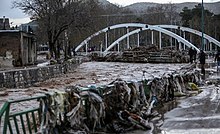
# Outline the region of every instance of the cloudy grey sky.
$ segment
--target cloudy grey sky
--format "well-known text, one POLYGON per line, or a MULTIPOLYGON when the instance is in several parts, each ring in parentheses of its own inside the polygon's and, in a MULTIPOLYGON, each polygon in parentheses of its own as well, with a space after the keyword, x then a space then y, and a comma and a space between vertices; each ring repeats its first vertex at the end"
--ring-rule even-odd
MULTIPOLYGON (((21 10, 16 8, 14 10, 12 7, 12 1, 14 1, 15 0, 1 0, 0 5, 0 17, 5 16, 8 18, 10 18, 10 22, 13 22, 13 25, 19 25, 21 23, 26 23, 30 20, 27 15, 24 14, 21 10)), ((138 2, 147 2, 164 3, 170 3, 168 2, 174 3, 189 2, 200 2, 203 0, 108 0, 109 2, 118 4, 123 6, 138 2)), ((220 0, 204 0, 204 2, 215 2, 220 1, 220 0)), ((21 0, 17 0, 15 1, 20 1, 21 0)))
POLYGON ((3 15, 4 16, 7 18, 10 18, 10 22, 13 22, 13 25, 20 25, 21 23, 25 23, 30 21, 29 17, 22 12, 22 10, 15 8, 12 9, 12 1, 15 1, 13 0, 0 0, 0 15, 1 19, 3 15))

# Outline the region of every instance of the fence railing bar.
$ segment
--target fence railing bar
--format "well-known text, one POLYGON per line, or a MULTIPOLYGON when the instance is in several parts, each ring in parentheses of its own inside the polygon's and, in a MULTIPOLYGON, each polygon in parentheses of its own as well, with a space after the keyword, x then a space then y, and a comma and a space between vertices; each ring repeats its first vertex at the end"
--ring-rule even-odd
POLYGON ((31 125, 30 124, 30 120, 28 114, 29 113, 26 113, 27 125, 28 125, 29 133, 32 134, 31 125))
POLYGON ((39 107, 38 112, 38 117, 40 123, 41 121, 41 109, 39 107))
POLYGON ((10 117, 13 117, 25 114, 36 111, 40 110, 38 109, 40 108, 36 108, 32 109, 24 111, 11 114, 10 113, 10 117))
POLYGON ((37 127, 35 117, 33 110, 31 113, 32 115, 33 123, 34 127, 34 131, 37 132, 37 127))
MULTIPOLYGON (((5 114, 4 123, 3 130, 3 134, 7 134, 7 128, 9 121, 9 117, 10 103, 8 102, 6 102, 4 106, 5 106, 4 110, 5 109, 5 114)), ((4 111, 2 112, 3 114, 4 112, 4 111)))
POLYGON ((5 102, 0 111, 0 117, 2 117, 9 105, 9 103, 7 102, 5 102))
POLYGON ((19 102, 33 100, 38 99, 46 97, 45 95, 40 95, 42 96, 38 96, 29 98, 20 99, 16 100, 10 100, 7 102, 12 103, 18 103, 19 102))
POLYGON ((23 117, 24 116, 20 115, 20 118, 22 126, 23 133, 26 134, 26 132, 24 122, 23 117))
POLYGON ((9 130, 11 134, 13 134, 12 126, 11 125, 10 120, 8 123, 9 130))
POLYGON ((16 130, 17 134, 20 134, 17 121, 16 116, 13 117, 13 118, 16 130))

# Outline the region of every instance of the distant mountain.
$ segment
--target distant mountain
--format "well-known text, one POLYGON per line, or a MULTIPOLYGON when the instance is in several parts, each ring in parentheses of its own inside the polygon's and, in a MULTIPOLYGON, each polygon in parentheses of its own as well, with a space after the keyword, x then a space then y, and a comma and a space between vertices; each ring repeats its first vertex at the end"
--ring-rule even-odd
POLYGON ((98 0, 99 3, 104 6, 109 5, 113 4, 109 2, 110 1, 104 0, 98 0))
MULTIPOLYGON (((210 11, 211 12, 213 12, 215 14, 220 14, 220 2, 216 2, 214 3, 204 3, 204 8, 210 11)), ((194 8, 196 4, 197 5, 200 3, 187 3, 189 2, 185 3, 175 4, 177 8, 177 11, 180 12, 181 12, 184 7, 188 7, 190 9, 194 8)))
POLYGON ((118 5, 116 5, 112 3, 108 2, 110 1, 104 0, 98 0, 99 4, 105 8, 106 9, 118 10, 119 9, 118 5))
MULTIPOLYGON (((140 3, 136 3, 123 7, 126 9, 128 9, 134 12, 139 12, 144 11, 150 7, 154 7, 161 4, 157 3, 153 3, 145 2, 138 2, 140 3)), ((220 2, 216 2, 214 3, 204 3, 204 8, 207 9, 215 14, 220 14, 220 2)), ((197 5, 200 3, 191 2, 187 2, 185 3, 171 3, 174 4, 176 6, 177 10, 177 12, 181 12, 184 7, 188 7, 190 9, 194 8, 196 4, 197 5)), ((166 4, 164 5, 168 5, 170 4, 166 4)))
POLYGON ((134 12, 141 12, 151 7, 155 7, 160 4, 156 3, 144 2, 137 2, 139 3, 135 3, 124 7, 124 9, 126 9, 130 10, 134 12))

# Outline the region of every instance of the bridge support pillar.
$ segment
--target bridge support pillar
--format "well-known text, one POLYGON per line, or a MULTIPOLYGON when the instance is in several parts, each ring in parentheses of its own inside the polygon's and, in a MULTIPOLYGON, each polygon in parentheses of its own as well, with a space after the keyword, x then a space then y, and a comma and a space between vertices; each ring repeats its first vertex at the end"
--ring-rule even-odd
POLYGON ((207 43, 209 51, 211 50, 211 46, 209 40, 207 43))
POLYGON ((212 42, 209 42, 210 46, 210 51, 213 51, 212 44, 212 42))
MULTIPOLYGON (((186 35, 184 30, 183 33, 183 38, 186 39, 186 35)), ((184 43, 184 48, 182 49, 186 50, 186 45, 184 43)))
POLYGON ((88 53, 88 42, 86 42, 86 56, 88 53))
POLYGON ((120 47, 119 42, 118 44, 117 42, 118 52, 120 52, 120 47))
POLYGON ((148 39, 147 32, 146 30, 145 35, 146 39, 145 37, 146 40, 144 41, 147 43, 145 43, 147 47, 148 43, 148 39))
POLYGON ((179 43, 179 50, 182 50, 182 45, 180 41, 178 41, 179 43))
POLYGON ((161 32, 159 32, 159 47, 160 51, 161 49, 162 44, 161 46, 162 42, 161 32))
POLYGON ((152 29, 151 34, 151 38, 152 36, 151 40, 152 46, 154 43, 154 34, 152 29))
POLYGON ((106 48, 105 49, 109 48, 108 47, 108 32, 105 32, 105 46, 106 48))
POLYGON ((204 45, 206 45, 206 51, 209 51, 209 43, 206 39, 204 42, 204 45))
POLYGON ((207 42, 204 38, 203 40, 203 44, 202 42, 204 51, 205 51, 209 50, 207 49, 208 47, 207 42))
MULTIPOLYGON (((127 49, 131 48, 130 47, 130 45, 129 42, 130 44, 129 39, 129 35, 127 38, 127 49)), ((127 35, 129 32, 129 28, 127 28, 127 35)))
POLYGON ((193 38, 191 33, 190 36, 190 42, 192 42, 193 38))
POLYGON ((100 51, 102 54, 103 47, 102 40, 100 43, 100 51))
POLYGON ((140 44, 140 36, 138 31, 137 36, 137 45, 139 48, 140 44))
POLYGON ((170 37, 170 41, 171 51, 173 48, 173 41, 172 37, 170 37))

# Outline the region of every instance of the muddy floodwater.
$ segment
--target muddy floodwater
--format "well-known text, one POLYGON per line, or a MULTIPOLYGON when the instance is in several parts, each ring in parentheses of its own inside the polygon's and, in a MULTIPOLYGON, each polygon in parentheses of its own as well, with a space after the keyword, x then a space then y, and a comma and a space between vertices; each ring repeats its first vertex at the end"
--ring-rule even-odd
POLYGON ((91 85, 99 86, 108 84, 119 78, 126 81, 139 81, 143 79, 143 71, 146 71, 145 76, 147 79, 151 79, 155 77, 159 77, 163 75, 165 73, 169 73, 177 71, 183 67, 187 65, 188 64, 152 64, 132 63, 128 63, 106 62, 86 62, 77 67, 76 70, 68 74, 61 75, 60 77, 50 79, 45 81, 46 82, 37 83, 32 87, 21 89, 2 89, 0 92, 1 95, 0 100, 0 107, 6 100, 11 99, 16 99, 28 97, 42 94, 42 93, 59 90, 64 90, 65 87, 71 85, 79 85, 85 87, 91 85))
MULTIPOLYGON (((71 85, 79 85, 85 87, 91 85, 99 86, 108 84, 115 80, 115 79, 120 78, 126 81, 139 81, 143 79, 143 77, 147 78, 152 79, 150 78, 161 77, 165 73, 169 73, 177 71, 188 64, 147 64, 131 63, 99 62, 87 62, 82 64, 78 67, 72 72, 68 74, 61 75, 60 77, 51 79, 41 83, 37 83, 32 87, 21 89, 0 89, 0 107, 7 99, 16 99, 34 96, 43 94, 46 92, 52 92, 58 90, 64 90, 65 87, 71 85), (143 76, 143 71, 147 72, 143 76)), ((188 97, 182 98, 176 98, 174 101, 168 102, 158 108, 155 109, 156 114, 158 114, 157 118, 152 119, 153 125, 154 130, 144 131, 135 131, 130 133, 146 134, 149 133, 176 134, 220 134, 220 91, 218 85, 205 85, 201 88, 203 92, 195 96, 188 97)), ((13 107, 13 109, 21 109, 26 108, 33 107, 38 104, 27 103, 19 105, 13 107)), ((215 78, 219 78, 218 76, 215 78)))

